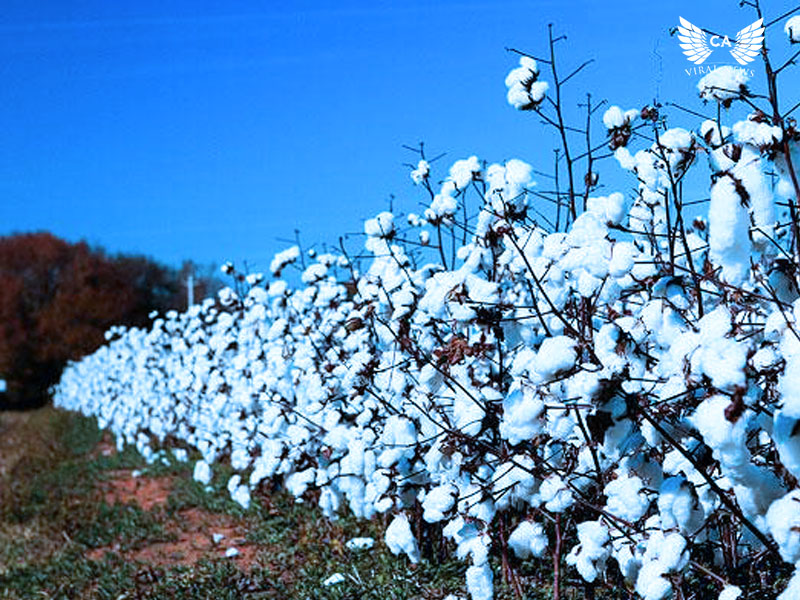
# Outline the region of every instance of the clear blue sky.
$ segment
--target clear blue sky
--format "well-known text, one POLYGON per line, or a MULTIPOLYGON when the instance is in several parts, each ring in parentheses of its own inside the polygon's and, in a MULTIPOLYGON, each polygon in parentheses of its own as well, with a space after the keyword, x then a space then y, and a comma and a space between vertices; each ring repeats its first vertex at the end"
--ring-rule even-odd
MULTIPOLYGON (((625 108, 642 106, 656 95, 702 108, 694 93, 697 77, 684 74, 688 64, 668 31, 682 16, 699 25, 733 35, 756 18, 735 0, 671 1, 496 1, 312 2, 32 1, 4 0, 0 22, 0 234, 45 229, 71 240, 85 239, 114 251, 139 252, 173 264, 187 257, 199 262, 247 259, 251 267, 266 269, 271 256, 298 227, 305 243, 333 241, 344 232, 361 232, 363 219, 386 207, 391 193, 400 207, 412 210, 421 198, 402 164, 415 158, 401 146, 424 140, 431 153, 447 152, 446 163, 473 154, 493 162, 517 156, 545 170, 551 162, 551 141, 532 116, 516 112, 505 101, 504 77, 517 60, 503 49, 509 45, 537 54, 545 53, 548 21, 569 38, 559 46, 564 71, 590 57, 596 62, 574 82, 572 104, 583 98, 584 89, 625 108)), ((797 2, 768 0, 767 11, 773 17, 793 7, 797 2)), ((783 56, 788 49, 780 24, 769 39, 783 56)))

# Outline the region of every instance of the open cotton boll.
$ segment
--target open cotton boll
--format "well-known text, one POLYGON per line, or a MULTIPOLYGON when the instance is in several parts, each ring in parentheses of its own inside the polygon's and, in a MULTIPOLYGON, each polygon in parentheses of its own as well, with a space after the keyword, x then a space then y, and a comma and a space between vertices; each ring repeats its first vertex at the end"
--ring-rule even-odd
POLYGON ((800 15, 792 17, 786 21, 784 30, 791 44, 792 43, 800 43, 800 15))
MULTIPOLYGON (((412 170, 411 177, 414 183, 418 185, 428 178, 430 171, 430 166, 428 162, 422 159, 418 163, 416 169, 412 170)), ((415 225, 415 223, 411 223, 411 215, 409 215, 409 220, 412 225, 415 225)))
POLYGON ((529 521, 522 521, 514 530, 508 538, 508 544, 518 557, 524 559, 530 556, 539 557, 543 555, 548 546, 548 539, 543 527, 540 524, 529 521))
POLYGON ((374 539, 369 537, 359 537, 348 540, 345 545, 349 549, 354 550, 371 549, 374 545, 374 539))
POLYGON ((619 106, 614 105, 605 111, 603 118, 603 122, 606 128, 610 129, 622 127, 625 123, 625 116, 622 110, 619 106))
POLYGON ((794 490, 772 503, 766 515, 766 523, 770 533, 777 544, 782 558, 789 563, 797 563, 800 559, 800 490, 794 490))
POLYGON ((711 189, 711 196, 709 210, 709 256, 714 264, 722 267, 721 276, 725 281, 734 285, 740 285, 746 278, 749 272, 751 245, 749 236, 750 218, 734 179, 729 175, 725 174, 717 180, 711 189))
POLYGON ((394 232, 394 217, 392 213, 386 211, 378 214, 375 218, 369 219, 365 222, 364 229, 365 234, 370 237, 390 237, 394 232))
POLYGON ((195 465, 193 475, 193 479, 198 482, 204 485, 208 485, 212 478, 212 472, 210 466, 203 460, 199 460, 195 465))
POLYGON ((608 528, 600 521, 590 521, 577 524, 577 531, 579 544, 572 549, 566 560, 567 564, 574 565, 584 580, 588 582, 593 582, 604 568, 606 559, 609 554, 609 550, 606 546, 609 540, 608 528))
POLYGON ((646 495, 642 493, 643 485, 642 481, 639 477, 623 474, 606 484, 604 492, 607 498, 606 508, 609 513, 630 522, 634 522, 640 519, 646 512, 650 502, 646 495))
POLYGON ((466 578, 467 590, 472 600, 492 600, 494 591, 493 586, 493 574, 489 564, 486 562, 479 565, 474 565, 468 568, 466 572, 466 578))
POLYGON ((545 379, 551 379, 558 374, 574 367, 577 357, 576 343, 573 339, 566 336, 561 335, 547 338, 542 342, 536 357, 535 368, 537 373, 545 379))
POLYGON ((403 553, 407 555, 412 563, 419 563, 419 552, 415 538, 413 536, 408 519, 404 514, 398 514, 393 520, 387 528, 385 534, 385 542, 392 553, 396 555, 403 553))
POLYGON ((270 270, 273 275, 279 275, 282 270, 288 265, 298 260, 300 256, 300 248, 297 246, 293 246, 285 250, 275 254, 270 264, 270 270))
POLYGON ((453 508, 458 492, 458 488, 452 484, 445 484, 433 488, 426 494, 425 499, 422 504, 423 510, 423 518, 426 522, 431 523, 438 522, 445 518, 445 513, 449 511, 453 508))
POLYGON ((345 581, 345 576, 341 573, 335 573, 324 580, 322 584, 323 586, 328 587, 341 583, 345 581))
POLYGON ((746 69, 726 65, 716 68, 702 78, 698 83, 697 88, 700 93, 700 97, 705 100, 713 99, 723 104, 723 106, 728 106, 732 100, 743 97, 747 90, 746 85, 749 80, 749 74, 746 69))
POLYGON ((738 600, 742 594, 742 591, 739 587, 731 585, 726 585, 720 594, 717 600, 738 600))
POLYGON ((800 596, 800 570, 796 567, 787 587, 776 600, 797 600, 800 596))
POLYGON ((500 434, 513 445, 532 438, 542 431, 543 425, 542 417, 545 406, 544 401, 531 390, 527 388, 520 389, 518 388, 511 391, 503 400, 503 418, 500 424, 500 434))

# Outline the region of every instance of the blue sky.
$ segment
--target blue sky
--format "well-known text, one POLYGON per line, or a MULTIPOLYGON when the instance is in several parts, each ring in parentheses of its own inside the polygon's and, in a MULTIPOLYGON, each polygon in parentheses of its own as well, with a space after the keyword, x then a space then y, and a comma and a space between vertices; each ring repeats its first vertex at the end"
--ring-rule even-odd
MULTIPOLYGON (((0 20, 0 234, 45 229, 71 240, 85 239, 113 251, 144 253, 173 264, 187 257, 201 263, 246 260, 251 269, 266 269, 272 254, 299 228, 305 245, 334 241, 343 233, 361 231, 364 219, 388 207, 390 194, 399 208, 417 211, 423 198, 413 186, 404 163, 415 159, 402 145, 424 141, 430 153, 448 152, 440 166, 472 154, 494 162, 518 156, 540 169, 549 169, 553 140, 532 115, 515 112, 506 102, 503 80, 517 58, 503 50, 508 45, 536 54, 546 53, 547 22, 569 37, 558 49, 564 72, 590 58, 595 61, 569 89, 571 105, 583 100, 586 90, 624 108, 639 107, 657 97, 703 110, 694 90, 698 77, 685 74, 688 64, 668 31, 682 16, 699 25, 733 35, 756 18, 734 0, 642 2, 553 1, 321 2, 70 2, 5 0, 0 20)), ((770 32, 770 42, 780 57, 789 53, 781 25, 770 32)), ((769 1, 768 19, 791 9, 797 2, 769 1)))

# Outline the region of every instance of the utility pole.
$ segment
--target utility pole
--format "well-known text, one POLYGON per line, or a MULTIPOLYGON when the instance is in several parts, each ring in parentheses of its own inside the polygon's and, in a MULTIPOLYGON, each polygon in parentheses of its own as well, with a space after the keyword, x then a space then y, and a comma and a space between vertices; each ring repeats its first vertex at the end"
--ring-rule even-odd
POLYGON ((194 305, 194 279, 192 274, 187 275, 187 283, 186 281, 187 289, 187 309, 194 305))

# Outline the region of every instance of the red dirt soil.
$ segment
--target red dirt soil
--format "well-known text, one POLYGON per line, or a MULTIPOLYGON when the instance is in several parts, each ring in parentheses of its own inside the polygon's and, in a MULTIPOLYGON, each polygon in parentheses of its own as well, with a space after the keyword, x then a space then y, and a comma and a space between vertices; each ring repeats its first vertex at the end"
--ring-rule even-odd
MULTIPOLYGON (((155 565, 192 565, 203 559, 225 558, 225 551, 232 547, 239 551, 237 556, 229 558, 245 570, 256 563, 257 548, 246 540, 246 531, 243 523, 228 515, 212 513, 196 508, 176 512, 173 516, 166 516, 165 527, 168 539, 155 540, 147 545, 124 553, 125 559, 155 565), (220 534, 224 536, 218 543, 214 543, 212 534, 220 534)), ((121 504, 134 504, 146 511, 164 510, 173 484, 171 477, 134 477, 129 470, 110 472, 112 478, 103 484, 101 492, 108 505, 121 504)), ((108 552, 120 552, 119 543, 109 547, 92 549, 85 555, 92 560, 99 560, 108 552)))

